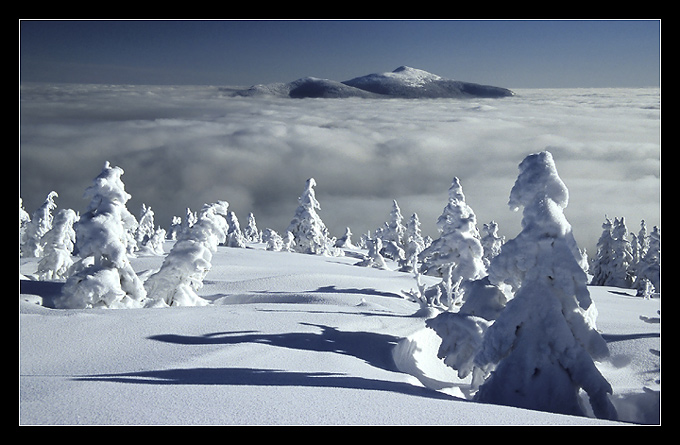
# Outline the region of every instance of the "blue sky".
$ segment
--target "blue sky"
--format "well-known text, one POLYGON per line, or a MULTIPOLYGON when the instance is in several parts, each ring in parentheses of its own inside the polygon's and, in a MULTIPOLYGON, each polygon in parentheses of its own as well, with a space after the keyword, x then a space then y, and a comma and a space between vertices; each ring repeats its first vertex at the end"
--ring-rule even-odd
POLYGON ((519 20, 313 20, 293 21, 289 20, 117 21, 41 21, 21 20, 20 25, 20 81, 84 83, 252 85, 257 83, 288 82, 308 75, 341 81, 369 73, 390 71, 401 65, 409 65, 449 78, 513 88, 610 87, 658 86, 660 82, 660 20, 557 21, 519 20))

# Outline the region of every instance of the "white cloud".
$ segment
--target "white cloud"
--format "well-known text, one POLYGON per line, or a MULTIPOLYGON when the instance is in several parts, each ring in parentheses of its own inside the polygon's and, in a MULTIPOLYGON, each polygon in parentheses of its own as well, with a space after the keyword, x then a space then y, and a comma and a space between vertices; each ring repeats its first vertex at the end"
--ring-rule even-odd
POLYGON ((480 224, 495 218, 506 237, 518 233, 520 216, 509 211, 507 201, 520 161, 528 154, 549 148, 572 197, 567 212, 578 241, 592 252, 605 214, 626 217, 630 229, 637 230, 639 219, 645 218, 649 225, 660 224, 660 100, 658 90, 526 90, 512 98, 480 100, 408 100, 231 98, 210 87, 111 87, 85 86, 35 87, 22 87, 21 108, 20 194, 29 213, 38 207, 50 189, 59 192, 58 206, 82 210, 86 204, 80 197, 107 159, 125 170, 123 180, 133 197, 128 206, 136 214, 143 201, 154 209, 159 224, 168 225, 172 215, 183 215, 185 207, 198 208, 204 203, 223 198, 243 220, 252 210, 261 226, 285 231, 307 177, 316 177, 322 218, 338 237, 349 225, 356 236, 374 228, 388 217, 392 199, 398 199, 405 218, 418 211, 424 230, 434 235, 434 222, 446 203, 446 192, 454 175, 460 178, 469 204, 476 212, 480 224))

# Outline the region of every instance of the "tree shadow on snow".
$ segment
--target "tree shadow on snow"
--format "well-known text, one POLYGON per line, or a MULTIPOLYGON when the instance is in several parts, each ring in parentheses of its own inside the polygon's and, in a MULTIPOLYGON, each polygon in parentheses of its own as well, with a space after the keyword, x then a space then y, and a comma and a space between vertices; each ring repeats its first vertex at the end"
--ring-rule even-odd
POLYGON ((378 296, 389 297, 394 298, 403 299, 403 296, 395 293, 389 292, 380 291, 376 289, 368 288, 339 288, 334 285, 323 286, 313 291, 307 291, 313 293, 342 293, 359 295, 378 296))
POLYGON ((42 306, 50 308, 54 308, 54 299, 60 296, 64 282, 29 280, 20 279, 20 294, 35 295, 42 299, 42 306))
MULTIPOLYGON (((182 385, 192 384, 201 385, 291 386, 326 387, 387 391, 446 400, 464 400, 453 396, 408 383, 382 380, 351 376, 337 372, 307 372, 249 368, 188 368, 83 376, 76 379, 86 381, 103 381, 124 383, 182 385)), ((304 323, 308 326, 320 327, 321 332, 295 332, 279 334, 267 334, 250 331, 208 333, 200 336, 192 336, 169 334, 149 337, 151 340, 183 345, 224 345, 246 343, 255 343, 299 350, 336 353, 355 357, 374 367, 394 372, 399 372, 392 357, 392 350, 400 338, 394 336, 369 332, 353 332, 343 331, 328 326, 304 323)))
POLYGON ((79 381, 98 381, 133 384, 178 385, 223 385, 246 386, 288 386, 341 388, 397 392, 409 395, 419 396, 445 400, 464 400, 446 394, 402 382, 387 381, 348 376, 340 373, 322 372, 300 372, 271 369, 243 368, 187 368, 181 369, 156 370, 125 373, 84 376, 75 379, 79 381))
POLYGON ((368 332, 362 332, 342 331, 332 327, 307 323, 300 323, 307 326, 314 326, 321 329, 321 333, 309 332, 293 332, 278 334, 268 334, 251 331, 210 333, 200 336, 192 336, 169 334, 159 335, 148 337, 152 340, 183 345, 222 345, 246 343, 256 343, 292 349, 321 352, 332 352, 355 357, 362 360, 371 366, 390 371, 399 372, 392 357, 392 349, 401 338, 390 335, 368 332))

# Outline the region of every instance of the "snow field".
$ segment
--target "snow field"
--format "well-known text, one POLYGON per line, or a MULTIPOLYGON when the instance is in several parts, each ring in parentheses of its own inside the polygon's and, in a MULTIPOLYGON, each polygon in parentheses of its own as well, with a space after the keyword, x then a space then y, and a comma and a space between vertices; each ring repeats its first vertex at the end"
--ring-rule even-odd
MULTIPOLYGON (((357 258, 316 256, 284 252, 268 252, 260 245, 247 249, 218 247, 199 295, 213 303, 202 307, 113 310, 49 310, 49 301, 60 289, 60 282, 20 280, 20 424, 354 424, 371 425, 430 424, 439 425, 490 424, 615 424, 611 422, 466 401, 467 384, 437 358, 438 338, 417 314, 419 305, 403 298, 401 291, 416 287, 412 274, 352 266, 357 258)), ((614 388, 612 400, 622 420, 641 423, 658 423, 660 386, 660 299, 646 300, 628 295, 621 288, 589 287, 598 311, 597 326, 610 347, 611 357, 597 366, 614 388)), ((130 261, 141 278, 160 268, 164 257, 140 256, 130 261)), ((37 259, 20 259, 20 272, 27 277, 36 271, 37 259)))

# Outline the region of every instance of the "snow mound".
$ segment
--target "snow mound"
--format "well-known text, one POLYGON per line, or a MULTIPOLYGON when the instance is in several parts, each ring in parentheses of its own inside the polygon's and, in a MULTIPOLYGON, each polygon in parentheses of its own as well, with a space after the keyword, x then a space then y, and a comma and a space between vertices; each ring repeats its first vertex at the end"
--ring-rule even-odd
POLYGON ((467 98, 471 97, 494 98, 513 96, 513 92, 504 88, 446 79, 423 70, 405 66, 401 66, 391 72, 381 73, 374 73, 341 82, 313 77, 306 77, 287 83, 276 83, 255 85, 245 90, 236 93, 242 96, 271 96, 298 98, 348 98, 352 97, 371 98, 467 98))

